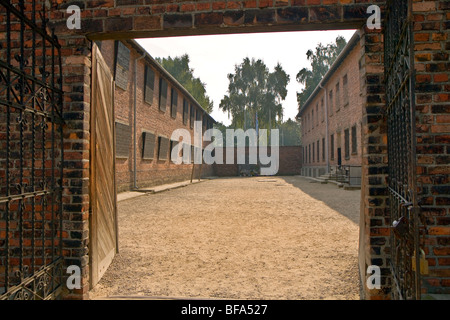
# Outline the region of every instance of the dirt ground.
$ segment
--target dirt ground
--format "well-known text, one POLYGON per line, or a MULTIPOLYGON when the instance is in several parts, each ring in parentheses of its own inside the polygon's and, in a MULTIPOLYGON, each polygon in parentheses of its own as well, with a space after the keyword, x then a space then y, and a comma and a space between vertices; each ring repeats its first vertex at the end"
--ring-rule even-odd
POLYGON ((276 300, 329 299, 359 299, 358 252, 360 190, 345 191, 332 184, 322 185, 300 177, 254 177, 216 179, 156 194, 150 194, 119 202, 119 233, 120 251, 100 282, 90 293, 90 299, 115 296, 143 296, 159 298, 208 298, 276 300))

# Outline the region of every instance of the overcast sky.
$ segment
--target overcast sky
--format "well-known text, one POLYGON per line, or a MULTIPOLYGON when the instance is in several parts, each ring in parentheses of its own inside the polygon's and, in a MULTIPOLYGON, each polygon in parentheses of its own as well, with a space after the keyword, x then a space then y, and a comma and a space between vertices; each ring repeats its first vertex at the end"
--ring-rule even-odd
POLYGON ((337 35, 343 35, 348 42, 356 30, 340 30, 336 31, 291 32, 275 33, 240 34, 226 35, 200 36, 140 39, 137 41, 154 57, 176 57, 187 53, 190 58, 190 65, 194 72, 194 76, 200 78, 206 85, 207 94, 214 102, 213 118, 227 125, 231 122, 226 114, 219 110, 220 100, 227 94, 228 82, 227 74, 234 73, 235 64, 241 64, 245 57, 262 59, 271 72, 279 61, 283 68, 290 76, 290 82, 288 86, 288 96, 283 103, 284 115, 284 120, 295 119, 298 109, 296 98, 296 94, 302 87, 296 80, 296 74, 304 67, 311 67, 305 55, 309 49, 314 49, 318 43, 327 44, 335 41, 337 35))

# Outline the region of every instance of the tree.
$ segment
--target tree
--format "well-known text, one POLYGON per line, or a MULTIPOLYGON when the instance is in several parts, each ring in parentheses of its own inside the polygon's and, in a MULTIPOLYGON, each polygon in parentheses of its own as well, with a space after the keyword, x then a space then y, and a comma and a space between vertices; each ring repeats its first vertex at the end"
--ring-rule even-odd
POLYGON ((235 65, 235 73, 228 75, 229 84, 228 89, 228 93, 221 101, 219 108, 224 111, 232 115, 232 126, 246 129, 250 127, 256 128, 256 113, 258 116, 259 128, 265 128, 274 127, 271 120, 273 116, 281 120, 283 116, 283 109, 281 103, 286 97, 287 93, 286 87, 290 80, 289 76, 278 63, 272 74, 262 60, 251 59, 246 57, 240 65, 235 65))
POLYGON ((299 123, 290 119, 286 120, 288 121, 282 123, 279 127, 280 140, 280 145, 283 146, 297 146, 301 145, 301 127, 299 123))
POLYGON ((325 46, 319 43, 315 50, 308 50, 306 54, 307 58, 311 63, 311 69, 304 68, 300 70, 296 77, 297 81, 305 86, 303 90, 299 93, 297 91, 297 98, 299 109, 300 109, 310 96, 344 48, 347 44, 346 40, 342 36, 338 36, 335 43, 331 43, 325 46))
POLYGON ((206 88, 204 83, 199 78, 193 77, 194 70, 189 67, 190 60, 189 55, 185 54, 180 57, 171 58, 171 57, 160 59, 162 58, 155 58, 162 66, 165 69, 186 89, 209 114, 213 111, 213 102, 206 93, 206 88))

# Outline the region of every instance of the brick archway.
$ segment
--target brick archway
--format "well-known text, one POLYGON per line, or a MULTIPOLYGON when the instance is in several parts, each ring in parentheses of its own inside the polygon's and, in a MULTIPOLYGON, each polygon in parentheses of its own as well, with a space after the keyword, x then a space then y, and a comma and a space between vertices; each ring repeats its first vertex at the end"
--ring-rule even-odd
MULTIPOLYGON (((370 4, 359 0, 279 0, 216 1, 111 0, 95 0, 60 4, 51 14, 50 22, 53 26, 62 46, 65 101, 65 118, 67 122, 65 139, 67 143, 66 158, 85 163, 66 170, 65 191, 66 205, 64 209, 67 229, 67 238, 64 244, 70 263, 80 265, 83 271, 82 289, 66 293, 66 298, 87 298, 89 287, 88 267, 89 167, 84 165, 89 159, 90 134, 89 130, 90 104, 91 40, 212 34, 340 29, 354 28, 361 30, 361 41, 360 74, 365 104, 363 111, 364 140, 362 196, 361 203, 361 219, 360 272, 363 280, 367 266, 375 264, 381 266, 383 279, 381 290, 364 290, 364 297, 370 299, 384 299, 389 297, 391 287, 387 261, 390 220, 386 207, 387 202, 386 183, 387 171, 386 124, 382 114, 385 103, 383 79, 383 41, 381 31, 364 28, 368 17, 366 12, 369 5, 376 4, 383 8, 385 1, 372 0, 370 4), (69 16, 65 9, 73 3, 81 8, 81 30, 68 30, 66 20, 69 16)), ((423 38, 423 47, 416 51, 431 51, 429 61, 427 54, 417 65, 422 73, 439 72, 439 64, 431 66, 431 53, 436 53, 448 46, 448 24, 439 24, 437 28, 444 29, 440 37, 423 38)), ((417 107, 424 112, 448 113, 448 95, 440 95, 440 110, 431 111, 434 96, 428 97, 428 88, 422 87, 418 92, 423 101, 417 107)), ((433 9, 439 10, 444 17, 449 2, 441 1, 416 1, 415 13, 419 20, 433 9)), ((425 183, 432 184, 427 169, 422 167, 421 177, 425 183)), ((419 116, 418 123, 426 125, 428 120, 419 116)), ((420 28, 434 28, 430 23, 420 28)), ((448 209, 444 209, 443 216, 449 215, 448 209)), ((447 169, 441 167, 441 171, 449 173, 447 169)))
MULTIPOLYGON (((93 1, 76 1, 60 4, 53 14, 54 25, 57 29, 57 34, 68 33, 65 17, 69 16, 65 10, 72 5, 80 6, 83 21, 77 34, 86 36, 90 39, 96 40, 126 38, 134 38, 232 33, 283 31, 329 30, 338 29, 356 29, 364 25, 369 16, 367 12, 368 4, 358 0, 280 0, 214 1, 125 0, 97 0, 93 1)), ((372 0, 370 5, 376 4, 383 8, 386 2, 382 0, 372 0)))
MULTIPOLYGON (((342 29, 361 29, 361 41, 360 74, 362 86, 361 91, 365 97, 366 107, 363 113, 363 123, 366 129, 363 143, 367 145, 374 136, 379 136, 378 149, 386 149, 382 121, 378 116, 379 110, 383 107, 384 99, 382 84, 383 74, 383 48, 380 30, 370 30, 364 27, 368 17, 367 10, 368 5, 355 0, 341 1, 302 0, 298 1, 209 1, 195 2, 152 1, 146 0, 126 1, 100 0, 80 3, 82 21, 81 30, 67 30, 66 20, 69 15, 66 10, 70 3, 59 6, 60 10, 55 12, 53 23, 57 34, 64 47, 63 52, 67 57, 63 60, 66 97, 66 118, 69 122, 67 136, 68 140, 75 138, 83 141, 84 150, 67 150, 68 154, 87 160, 89 156, 90 61, 90 40, 119 39, 149 37, 238 33, 342 29)), ((362 212, 360 260, 360 269, 364 270, 376 260, 377 264, 387 269, 382 274, 389 276, 384 252, 374 253, 371 248, 369 216, 385 211, 385 197, 371 194, 371 187, 385 188, 384 182, 368 183, 372 176, 379 177, 381 172, 385 173, 386 160, 373 165, 370 159, 376 155, 367 152, 363 157, 365 183, 362 192, 362 212)), ((73 226, 74 232, 83 232, 84 237, 76 242, 67 242, 69 251, 88 247, 88 223, 89 197, 86 193, 89 188, 89 168, 68 170, 68 177, 67 195, 69 203, 82 192, 83 200, 79 207, 67 206, 73 219, 78 219, 84 222, 82 226, 73 226), (81 187, 72 188, 72 181, 79 181, 83 178, 81 187)), ((71 256, 71 263, 86 264, 84 274, 82 289, 67 293, 67 298, 87 298, 89 288, 89 278, 87 269, 88 253, 79 257, 71 256)), ((390 289, 364 291, 365 298, 386 298, 390 289)), ((378 157, 386 158, 384 151, 376 151, 378 157)), ((385 1, 374 1, 383 7, 385 1)))

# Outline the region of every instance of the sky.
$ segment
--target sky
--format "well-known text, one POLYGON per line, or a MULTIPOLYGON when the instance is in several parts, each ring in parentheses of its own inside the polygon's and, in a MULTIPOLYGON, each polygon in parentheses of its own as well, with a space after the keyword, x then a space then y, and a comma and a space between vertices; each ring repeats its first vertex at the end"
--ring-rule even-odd
POLYGON ((235 65, 241 64, 246 57, 263 60, 271 73, 278 62, 290 76, 290 82, 287 87, 288 95, 283 103, 284 121, 290 119, 294 120, 298 112, 296 93, 302 89, 302 85, 296 81, 296 75, 303 67, 310 68, 310 64, 305 53, 310 49, 314 49, 319 43, 326 44, 334 42, 337 36, 342 35, 348 42, 356 30, 339 30, 334 31, 294 32, 214 35, 140 39, 136 39, 148 52, 153 58, 174 57, 188 54, 190 58, 190 66, 194 71, 194 76, 200 78, 205 85, 207 94, 214 103, 214 108, 211 115, 216 120, 228 126, 231 122, 227 114, 218 109, 220 102, 227 92, 229 82, 227 75, 234 72, 235 65))

